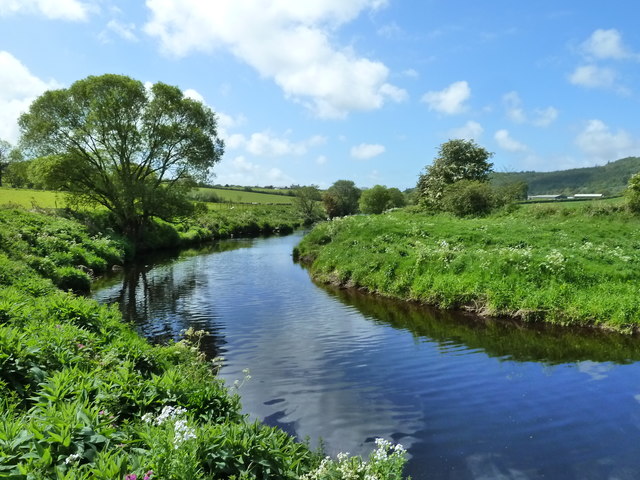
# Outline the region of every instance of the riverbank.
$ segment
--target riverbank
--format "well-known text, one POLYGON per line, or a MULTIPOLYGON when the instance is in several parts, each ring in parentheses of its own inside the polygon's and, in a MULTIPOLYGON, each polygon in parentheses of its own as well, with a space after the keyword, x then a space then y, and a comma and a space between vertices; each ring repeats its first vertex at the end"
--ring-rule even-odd
POLYGON ((303 240, 294 253, 307 265, 313 277, 322 282, 364 289, 375 294, 433 305, 446 309, 465 309, 487 316, 505 316, 528 321, 543 321, 556 324, 590 326, 634 333, 640 327, 640 219, 627 213, 619 205, 594 203, 578 207, 561 205, 528 205, 509 214, 504 213, 484 218, 460 219, 445 215, 431 216, 413 211, 397 211, 378 216, 361 216, 349 217, 318 225, 303 240))
POLYGON ((123 321, 119 310, 60 289, 83 289, 87 273, 78 268, 78 264, 99 273, 125 260, 126 244, 103 235, 91 235, 87 227, 68 219, 26 211, 0 209, 0 420, 0 477, 16 479, 150 479, 235 478, 258 479, 336 478, 345 460, 367 473, 389 472, 388 479, 400 479, 405 454, 386 443, 378 447, 377 457, 364 464, 359 458, 349 457, 339 461, 325 460, 282 430, 249 421, 241 414, 239 393, 216 376, 216 366, 199 352, 199 344, 206 332, 187 331, 180 342, 153 346, 123 321), (317 475, 321 468, 328 472, 326 476, 317 475))

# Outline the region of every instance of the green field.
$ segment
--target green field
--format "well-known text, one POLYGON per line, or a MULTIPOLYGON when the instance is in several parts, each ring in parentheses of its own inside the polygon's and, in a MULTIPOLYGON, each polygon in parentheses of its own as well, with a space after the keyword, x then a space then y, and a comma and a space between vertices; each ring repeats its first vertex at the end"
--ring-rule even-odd
MULTIPOLYGON (((66 206, 65 198, 65 194, 56 192, 30 189, 19 189, 7 187, 0 187, 0 206, 13 205, 13 206, 49 208, 62 208, 66 206)), ((265 193, 206 188, 199 188, 198 191, 203 192, 212 192, 222 200, 228 202, 246 204, 275 204, 290 205, 294 198, 290 196, 278 195, 265 193)))
POLYGON ((62 208, 66 206, 65 198, 65 194, 56 192, 30 189, 21 189, 5 187, 0 187, 0 206, 18 206, 30 208, 32 207, 49 208, 62 208))
POLYGON ((308 263, 315 278, 321 281, 366 289, 377 294, 449 308, 471 310, 488 316, 508 316, 530 321, 546 321, 559 324, 594 325, 624 331, 637 331, 640 326, 640 217, 630 215, 619 202, 583 202, 579 205, 567 203, 525 205, 510 214, 503 213, 484 218, 460 219, 445 215, 431 216, 416 212, 400 211, 378 216, 355 216, 321 224, 303 239, 295 254, 308 263))
POLYGON ((265 190, 264 193, 256 191, 247 191, 233 190, 214 188, 198 188, 198 192, 212 192, 222 200, 226 202, 241 203, 275 204, 291 204, 293 197, 289 196, 266 193, 269 190, 265 190))

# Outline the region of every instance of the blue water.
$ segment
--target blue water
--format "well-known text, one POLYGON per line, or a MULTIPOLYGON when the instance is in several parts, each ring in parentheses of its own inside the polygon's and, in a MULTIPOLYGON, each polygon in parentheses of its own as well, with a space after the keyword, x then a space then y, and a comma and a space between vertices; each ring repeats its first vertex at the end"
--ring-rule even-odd
POLYGON ((141 333, 157 341, 179 337, 180 331, 191 326, 209 331, 204 345, 210 355, 225 357, 220 374, 230 384, 245 377, 241 370, 248 368, 252 377, 240 387, 244 410, 252 416, 301 437, 322 438, 329 453, 368 454, 376 437, 384 437, 406 445, 411 456, 406 472, 416 479, 640 479, 640 339, 613 335, 531 327, 432 311, 416 306, 394 303, 352 292, 321 287, 312 283, 307 272, 292 261, 291 253, 301 234, 252 240, 230 240, 198 254, 189 251, 173 258, 150 261, 106 282, 94 295, 105 304, 119 301, 127 317, 136 323, 141 333))

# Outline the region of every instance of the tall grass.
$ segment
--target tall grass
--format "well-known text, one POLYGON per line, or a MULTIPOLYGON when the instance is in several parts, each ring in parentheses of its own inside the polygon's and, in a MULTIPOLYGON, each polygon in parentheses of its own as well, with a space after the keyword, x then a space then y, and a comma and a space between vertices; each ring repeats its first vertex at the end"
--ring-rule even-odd
POLYGON ((319 225, 303 239, 295 254, 309 263, 312 274, 321 281, 361 287, 382 295, 431 304, 444 308, 468 309, 487 315, 505 315, 532 321, 542 320, 562 324, 594 325, 624 331, 636 330, 640 324, 640 218, 628 215, 620 205, 592 204, 568 208, 561 205, 531 205, 513 212, 480 219, 458 219, 448 216, 428 216, 414 212, 400 211, 378 216, 361 216, 345 218, 319 225))

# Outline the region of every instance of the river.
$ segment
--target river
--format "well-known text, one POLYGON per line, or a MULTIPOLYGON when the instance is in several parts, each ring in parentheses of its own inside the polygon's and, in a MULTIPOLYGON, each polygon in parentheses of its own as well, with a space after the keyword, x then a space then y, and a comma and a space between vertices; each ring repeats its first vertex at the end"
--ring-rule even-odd
POLYGON ((378 436, 404 444, 411 456, 405 472, 416 480, 562 479, 640 479, 640 351, 638 338, 557 328, 530 327, 508 322, 437 311, 314 284, 305 270, 293 262, 291 253, 302 233, 282 237, 228 240, 206 249, 150 259, 98 285, 94 298, 104 303, 120 302, 125 316, 137 325, 140 333, 155 341, 179 338, 181 330, 191 327, 208 331, 203 345, 209 355, 225 357, 220 375, 230 384, 244 378, 243 369, 249 369, 251 377, 239 387, 245 413, 301 437, 322 438, 328 453, 368 454, 378 436))

